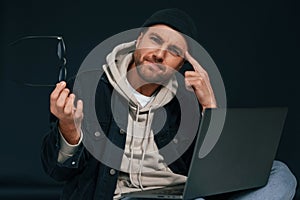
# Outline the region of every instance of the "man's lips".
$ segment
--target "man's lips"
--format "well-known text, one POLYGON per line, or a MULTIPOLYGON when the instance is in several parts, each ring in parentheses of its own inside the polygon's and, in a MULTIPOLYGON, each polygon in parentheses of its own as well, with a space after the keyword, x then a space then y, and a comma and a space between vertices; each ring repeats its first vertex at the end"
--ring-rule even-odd
POLYGON ((157 71, 165 71, 165 67, 163 65, 154 63, 152 62, 147 61, 143 64, 150 66, 152 70, 157 71))

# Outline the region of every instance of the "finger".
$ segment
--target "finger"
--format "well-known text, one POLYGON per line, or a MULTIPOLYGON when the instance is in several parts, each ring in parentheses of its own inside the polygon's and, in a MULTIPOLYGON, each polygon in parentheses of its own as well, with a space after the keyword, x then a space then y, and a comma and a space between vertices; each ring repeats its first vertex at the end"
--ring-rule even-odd
POLYGON ((82 119, 83 115, 83 101, 82 100, 78 100, 77 102, 76 109, 74 115, 75 119, 82 119))
POLYGON ((63 82, 58 83, 53 91, 50 96, 50 102, 53 106, 54 105, 58 98, 61 92, 66 86, 66 82, 62 81, 63 82))
POLYGON ((188 82, 191 87, 195 90, 195 89, 198 90, 207 90, 211 92, 212 92, 212 89, 209 81, 206 81, 206 79, 200 76, 196 77, 185 77, 185 81, 188 82))
POLYGON ((185 87, 188 91, 193 92, 194 90, 192 87, 192 86, 188 80, 186 78, 185 81, 185 87))
POLYGON ((188 51, 185 52, 185 57, 188 62, 190 62, 193 67, 195 71, 200 72, 205 71, 203 67, 190 55, 188 51))
POLYGON ((71 91, 67 88, 66 88, 64 89, 63 89, 58 98, 56 102, 57 109, 61 112, 63 112, 63 110, 65 106, 67 98, 70 92, 71 91))
POLYGON ((74 102, 75 96, 74 94, 70 94, 66 101, 66 103, 64 109, 64 113, 67 115, 69 115, 73 113, 74 107, 74 102))
POLYGON ((190 81, 203 81, 204 82, 205 81, 203 77, 199 76, 197 77, 186 77, 185 80, 190 81))
POLYGON ((185 73, 185 77, 188 77, 199 76, 199 72, 193 71, 186 71, 185 73))
POLYGON ((206 81, 202 81, 204 80, 200 78, 199 80, 199 78, 195 79, 196 78, 193 78, 185 80, 195 89, 201 89, 203 90, 207 88, 207 86, 205 82, 206 81))
POLYGON ((209 77, 207 73, 205 72, 200 72, 190 71, 186 71, 185 74, 185 78, 189 78, 202 79, 207 82, 209 82, 209 77))

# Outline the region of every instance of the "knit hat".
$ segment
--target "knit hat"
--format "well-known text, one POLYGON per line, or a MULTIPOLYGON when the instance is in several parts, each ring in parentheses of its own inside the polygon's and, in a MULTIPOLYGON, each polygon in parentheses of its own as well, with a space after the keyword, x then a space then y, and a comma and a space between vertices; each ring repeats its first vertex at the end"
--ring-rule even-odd
POLYGON ((164 24, 194 39, 195 40, 197 40, 198 35, 196 26, 192 18, 183 11, 176 8, 169 8, 171 9, 166 9, 160 10, 156 12, 146 20, 142 26, 143 27, 148 27, 157 24, 164 24))

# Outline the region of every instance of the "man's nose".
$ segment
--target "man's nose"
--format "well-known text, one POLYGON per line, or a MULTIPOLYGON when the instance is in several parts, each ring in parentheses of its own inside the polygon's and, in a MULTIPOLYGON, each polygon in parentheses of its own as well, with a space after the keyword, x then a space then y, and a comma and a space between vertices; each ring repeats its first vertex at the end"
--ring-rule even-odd
POLYGON ((153 55, 155 59, 155 61, 160 63, 163 62, 163 61, 165 58, 167 51, 164 49, 162 48, 158 48, 160 49, 156 49, 153 55))

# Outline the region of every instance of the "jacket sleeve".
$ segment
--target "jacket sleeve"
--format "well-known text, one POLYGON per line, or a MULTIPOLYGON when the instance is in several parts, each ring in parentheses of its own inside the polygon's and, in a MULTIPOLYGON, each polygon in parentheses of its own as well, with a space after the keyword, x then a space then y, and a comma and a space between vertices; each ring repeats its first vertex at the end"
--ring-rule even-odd
POLYGON ((63 162, 61 163, 58 162, 58 157, 60 149, 60 133, 58 127, 58 120, 53 120, 54 116, 51 116, 52 118, 50 125, 50 130, 44 138, 42 145, 41 154, 41 159, 44 171, 50 176, 54 179, 58 181, 66 181, 77 175, 81 173, 89 156, 88 152, 85 149, 82 143, 78 146, 76 151, 73 155, 63 162))

